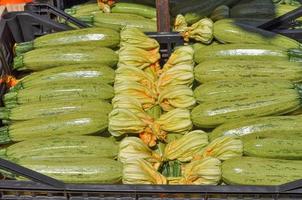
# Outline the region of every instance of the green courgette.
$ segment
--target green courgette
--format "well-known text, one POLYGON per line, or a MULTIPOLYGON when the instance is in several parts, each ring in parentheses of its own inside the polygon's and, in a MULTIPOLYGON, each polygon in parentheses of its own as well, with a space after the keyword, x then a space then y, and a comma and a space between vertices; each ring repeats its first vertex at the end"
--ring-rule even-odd
POLYGON ((11 145, 7 147, 0 150, 1 157, 10 160, 14 162, 18 162, 24 159, 31 159, 36 160, 51 159, 58 162, 66 157, 69 158, 82 159, 86 159, 90 158, 93 159, 110 158, 115 159, 118 154, 118 144, 114 138, 109 138, 98 136, 83 136, 65 135, 54 137, 53 136, 42 138, 35 138, 17 143, 11 145))
POLYGON ((101 28, 88 28, 84 29, 74 30, 54 33, 45 35, 38 38, 32 41, 17 44, 15 50, 16 54, 19 55, 28 51, 35 49, 41 48, 54 47, 62 45, 75 46, 81 46, 86 45, 98 47, 105 47, 116 48, 119 44, 120 38, 119 33, 111 29, 101 28))
POLYGON ((261 44, 274 45, 282 48, 286 47, 287 48, 300 48, 300 43, 295 40, 289 38, 285 36, 268 31, 255 27, 236 22, 236 20, 226 19, 215 22, 214 27, 214 37, 218 40, 225 43, 240 44, 261 44))
POLYGON ((289 139, 269 138, 266 138, 262 139, 256 139, 244 140, 244 155, 255 157, 271 158, 276 159, 297 160, 301 160, 302 158, 302 140, 294 139, 289 139))
POLYGON ((248 157, 244 157, 240 158, 236 158, 228 160, 222 163, 222 177, 224 182, 228 184, 235 185, 257 185, 261 186, 266 185, 279 185, 283 184, 297 180, 302 179, 302 161, 294 161, 275 159, 271 159, 248 157))
MULTIPOLYGON (((221 95, 221 97, 225 96, 225 101, 219 101, 203 102, 193 109, 192 114, 192 120, 194 125, 201 128, 214 128, 222 124, 230 122, 235 121, 266 116, 277 115, 282 115, 291 112, 300 108, 301 106, 301 96, 300 87, 299 84, 296 88, 290 89, 281 89, 275 92, 265 93, 253 95, 248 93, 246 98, 232 100, 228 100, 228 94, 221 95)), ((252 90, 249 88, 243 88, 247 91, 252 90)), ((268 86, 274 87, 274 84, 268 84, 268 86)))
MULTIPOLYGON (((122 178, 122 164, 119 162, 112 159, 104 158, 95 159, 85 158, 77 159, 64 157, 60 162, 55 162, 51 159, 38 160, 30 159, 22 160, 17 163, 18 164, 25 167, 62 181, 68 183, 77 183, 104 184, 108 184, 119 183, 122 178)), ((17 177, 21 180, 22 178, 17 177)))
POLYGON ((210 141, 221 136, 231 135, 240 137, 244 140, 259 138, 268 138, 291 139, 297 139, 302 140, 302 116, 298 115, 299 116, 274 116, 257 118, 253 119, 249 119, 227 123, 220 126, 213 130, 209 135, 210 141))
POLYGON ((24 121, 15 122, 7 126, 0 128, 0 143, 3 144, 13 141, 15 142, 19 141, 30 140, 39 137, 45 137, 52 136, 54 137, 66 134, 77 136, 78 135, 86 135, 96 133, 102 133, 107 128, 108 124, 108 115, 103 113, 94 112, 82 112, 72 113, 61 115, 57 115, 41 118, 24 121))
POLYGON ((100 65, 90 64, 88 65, 74 65, 64 66, 52 68, 45 70, 32 73, 24 77, 18 81, 17 85, 11 88, 10 91, 16 91, 20 89, 24 89, 32 87, 39 85, 58 84, 60 83, 63 84, 66 82, 73 82, 73 83, 86 81, 87 83, 96 84, 108 83, 110 84, 114 82, 115 75, 115 71, 111 68, 105 65, 100 65))
POLYGON ((4 120, 17 121, 27 120, 45 117, 63 114, 82 112, 90 112, 94 111, 105 114, 109 114, 112 109, 112 105, 107 102, 98 99, 94 100, 89 100, 59 101, 41 102, 22 105, 19 105, 13 108, 8 108, 6 107, 0 108, 0 119, 4 120))
POLYGON ((117 64, 118 59, 118 55, 114 51, 110 49, 105 47, 85 46, 72 46, 74 47, 66 46, 59 46, 61 47, 56 47, 37 49, 27 52, 21 55, 14 58, 14 63, 13 68, 17 70, 27 70, 38 71, 60 66, 67 65, 76 65, 83 64, 87 65, 92 64, 107 65, 113 67, 117 64))
POLYGON ((9 92, 4 95, 4 102, 6 106, 12 107, 19 104, 19 105, 24 104, 29 104, 35 102, 47 102, 57 100, 67 101, 78 100, 108 100, 114 97, 114 92, 113 87, 107 84, 99 84, 95 85, 86 82, 78 81, 77 83, 73 83, 65 82, 64 84, 52 85, 48 85, 46 88, 45 85, 38 86, 26 89, 22 89, 15 92, 9 92))
POLYGON ((206 83, 214 81, 227 80, 231 81, 250 80, 257 80, 261 81, 268 80, 286 80, 294 82, 302 82, 302 64, 297 62, 282 61, 266 60, 252 60, 246 59, 242 60, 226 59, 222 61, 218 59, 208 59, 195 67, 194 72, 195 78, 198 82, 202 83, 206 83))

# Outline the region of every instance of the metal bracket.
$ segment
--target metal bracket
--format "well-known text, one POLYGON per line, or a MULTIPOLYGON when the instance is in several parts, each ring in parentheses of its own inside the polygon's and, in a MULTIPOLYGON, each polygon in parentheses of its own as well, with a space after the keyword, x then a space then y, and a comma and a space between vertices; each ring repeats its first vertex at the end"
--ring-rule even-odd
POLYGON ((291 27, 292 27, 292 22, 296 19, 302 16, 302 6, 290 12, 286 13, 286 14, 276 18, 266 23, 259 26, 259 28, 261 28, 267 30, 283 29, 287 29, 291 27))
POLYGON ((26 10, 30 11, 39 15, 53 15, 56 17, 58 17, 63 19, 66 21, 67 21, 80 28, 87 28, 88 26, 87 24, 69 15, 63 11, 58 9, 55 7, 48 4, 36 3, 28 3, 30 4, 26 4, 25 9, 26 10))
POLYGON ((285 192, 291 192, 298 189, 302 189, 302 179, 300 180, 295 181, 288 183, 284 184, 279 186, 278 190, 280 193, 285 192))

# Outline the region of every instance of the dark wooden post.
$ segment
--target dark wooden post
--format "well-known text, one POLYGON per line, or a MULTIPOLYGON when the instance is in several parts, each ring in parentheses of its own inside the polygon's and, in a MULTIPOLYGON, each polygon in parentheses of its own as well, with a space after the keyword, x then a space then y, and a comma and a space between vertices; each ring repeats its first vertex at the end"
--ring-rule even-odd
POLYGON ((170 26, 170 22, 169 5, 169 0, 156 0, 157 18, 157 31, 160 32, 169 32, 171 31, 170 26))

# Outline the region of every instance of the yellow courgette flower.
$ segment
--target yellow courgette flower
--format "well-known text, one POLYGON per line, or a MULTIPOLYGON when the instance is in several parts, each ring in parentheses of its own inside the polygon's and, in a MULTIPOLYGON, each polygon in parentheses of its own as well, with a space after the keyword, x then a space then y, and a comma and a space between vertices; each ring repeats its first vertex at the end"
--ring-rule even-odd
POLYGON ((115 83, 114 88, 115 95, 119 95, 126 96, 134 97, 139 100, 139 101, 142 105, 144 109, 147 109, 152 107, 156 104, 157 100, 157 93, 155 90, 155 88, 148 88, 145 86, 137 82, 133 81, 128 81, 126 82, 119 82, 115 83))
POLYGON ((160 90, 168 86, 175 85, 186 85, 190 87, 191 87, 194 80, 193 65, 185 64, 180 64, 173 67, 168 70, 164 71, 163 72, 160 76, 157 82, 157 89, 160 90))
POLYGON ((108 127, 109 131, 113 136, 118 137, 122 135, 130 133, 134 133, 138 134, 142 132, 146 129, 146 127, 150 126, 153 124, 153 120, 149 115, 145 113, 141 105, 136 98, 131 97, 123 96, 120 95, 115 97, 112 102, 113 104, 113 109, 111 113, 109 115, 109 125, 108 127))
POLYGON ((129 160, 125 165, 124 163, 123 176, 123 183, 126 184, 150 184, 154 185, 155 184, 160 185, 167 184, 167 179, 156 170, 151 164, 146 161, 142 159, 132 159, 134 160, 129 160))
POLYGON ((212 20, 208 18, 204 18, 197 22, 187 29, 188 34, 188 38, 185 38, 185 40, 193 39, 196 41, 203 42, 201 43, 209 44, 212 42, 213 38, 213 27, 214 25, 212 20))
POLYGON ((158 100, 159 104, 164 111, 168 111, 172 110, 176 108, 185 108, 190 109, 195 105, 196 101, 194 97, 194 94, 192 89, 187 86, 183 85, 174 85, 167 87, 158 93, 160 94, 159 95, 158 100))
POLYGON ((121 39, 120 46, 122 47, 126 47, 130 46, 140 48, 149 51, 154 51, 154 50, 158 52, 159 50, 159 43, 154 39, 150 38, 146 35, 140 30, 136 28, 124 28, 121 32, 121 39))
POLYGON ((191 130, 193 126, 192 123, 190 116, 190 111, 186 109, 182 109, 178 108, 173 110, 172 110, 162 115, 161 116, 155 123, 157 124, 161 131, 175 133, 179 133, 184 134, 191 130))
POLYGON ((153 76, 150 75, 142 70, 138 68, 133 67, 129 67, 125 66, 126 67, 121 67, 116 70, 115 73, 115 83, 122 83, 120 84, 130 81, 134 81, 139 83, 143 85, 148 88, 155 88, 155 81, 156 81, 153 76))
POLYGON ((143 159, 147 161, 153 165, 156 169, 160 166, 161 160, 161 156, 157 153, 149 148, 142 140, 136 137, 126 137, 120 142, 119 147, 119 152, 118 157, 119 161, 120 161, 125 164, 126 163, 130 160, 137 159, 143 159))
POLYGON ((171 142, 166 145, 163 157, 164 160, 176 160, 176 159, 182 162, 187 162, 191 161, 194 157, 196 155, 201 154, 205 146, 208 145, 208 137, 207 133, 201 130, 197 130, 187 133, 180 138, 171 142))
POLYGON ((182 176, 178 183, 180 184, 197 185, 216 185, 220 182, 222 173, 221 170, 221 164, 220 160, 216 158, 215 158, 210 157, 199 160, 190 162, 183 167, 182 176))
POLYGON ((131 67, 136 67, 144 70, 144 69, 157 64, 159 62, 160 56, 159 52, 157 51, 147 51, 143 49, 135 47, 130 46, 128 47, 124 47, 120 48, 119 53, 119 58, 118 67, 122 67, 126 66, 131 67))
POLYGON ((235 157, 239 157, 242 156, 243 152, 243 145, 242 141, 238 138, 231 136, 223 136, 218 138, 217 138, 210 143, 204 150, 202 154, 202 158, 209 157, 214 157, 219 159, 220 160, 224 161, 235 157))
POLYGON ((201 42, 206 44, 210 44, 213 39, 213 30, 214 24, 212 20, 208 18, 201 19, 201 20, 189 26, 188 27, 186 23, 184 23, 184 17, 182 16, 178 16, 175 23, 174 27, 175 31, 180 32, 186 42, 189 42, 190 39, 201 42))
POLYGON ((182 46, 177 48, 176 48, 174 52, 172 53, 170 57, 166 63, 163 68, 163 72, 164 72, 175 66, 180 65, 191 65, 193 69, 194 65, 194 59, 193 61, 194 53, 194 49, 190 46, 182 46))
POLYGON ((184 32, 188 26, 188 25, 186 21, 184 16, 180 14, 176 16, 174 24, 174 31, 179 32, 184 32))

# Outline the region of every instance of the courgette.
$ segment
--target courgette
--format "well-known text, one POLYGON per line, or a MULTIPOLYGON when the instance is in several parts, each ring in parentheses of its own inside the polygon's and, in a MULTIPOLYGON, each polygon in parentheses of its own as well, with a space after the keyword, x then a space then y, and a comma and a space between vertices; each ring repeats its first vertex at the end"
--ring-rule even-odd
POLYGON ((224 182, 228 184, 237 185, 279 185, 283 184, 297 180, 302 179, 302 161, 295 161, 275 159, 271 159, 248 157, 243 157, 241 158, 236 158, 228 160, 222 163, 222 177, 224 182))
POLYGON ((95 25, 93 26, 111 28, 115 30, 119 30, 126 26, 129 27, 134 27, 139 29, 145 32, 156 32, 157 28, 156 21, 149 19, 143 17, 138 15, 133 14, 119 13, 101 13, 97 12, 90 16, 91 18, 90 21, 87 19, 89 16, 82 16, 77 18, 81 20, 89 23, 95 25))
POLYGON ((38 71, 60 66, 65 65, 72 65, 85 64, 87 65, 92 64, 107 65, 112 67, 116 65, 118 60, 118 55, 114 51, 110 49, 105 47, 77 46, 69 47, 71 46, 59 46, 61 47, 56 47, 37 49, 27 52, 21 55, 14 58, 14 63, 13 68, 17 70, 27 70, 38 71))
POLYGON ((194 71, 194 75, 196 80, 201 83, 206 83, 214 81, 225 80, 232 80, 236 81, 245 80, 243 81, 252 80, 257 80, 261 81, 268 80, 286 80, 294 82, 302 82, 302 64, 297 62, 282 61, 266 60, 251 60, 247 59, 241 60, 226 59, 222 62, 218 59, 207 60, 201 63, 195 67, 194 71))
POLYGON ((78 83, 70 83, 68 82, 63 84, 53 85, 49 85, 46 87, 43 85, 26 89, 22 89, 15 92, 9 92, 4 95, 4 101, 6 106, 12 106, 20 104, 27 104, 35 102, 47 102, 57 100, 71 101, 74 100, 107 100, 113 98, 114 94, 113 87, 107 84, 101 84, 95 85, 85 82, 78 81, 78 83))
POLYGON ((67 82, 73 82, 75 83, 79 81, 84 81, 88 82, 92 84, 97 84, 108 83, 110 84, 114 82, 115 75, 115 71, 111 68, 105 65, 98 65, 91 64, 87 65, 74 65, 64 66, 52 68, 45 70, 32 73, 26 76, 18 81, 17 85, 10 89, 10 91, 16 91, 22 89, 33 87, 38 85, 57 84, 67 82))
POLYGON ((302 158, 302 140, 292 139, 267 138, 263 138, 265 139, 256 139, 244 140, 244 155, 255 157, 271 158, 276 159, 297 160, 301 160, 302 158))
POLYGON ((275 8, 272 2, 266 1, 262 1, 260 2, 256 2, 242 3, 238 4, 231 8, 230 12, 230 16, 233 18, 274 18, 275 16, 275 8))
POLYGON ((230 13, 230 9, 229 7, 225 5, 220 5, 222 6, 219 6, 212 11, 214 12, 212 12, 210 17, 214 22, 220 20, 227 18, 229 18, 230 13))
POLYGON ((74 6, 68 9, 63 10, 68 14, 73 16, 74 15, 87 15, 91 14, 95 12, 101 12, 100 8, 98 7, 97 3, 91 3, 87 4, 82 4, 74 6))
POLYGON ((108 115, 103 113, 99 113, 94 111, 95 112, 82 112, 72 113, 61 115, 57 115, 41 118, 24 121, 15 122, 7 126, 0 128, 0 143, 3 144, 13 141, 15 142, 19 141, 30 140, 34 138, 41 137, 45 137, 52 136, 54 137, 66 134, 71 134, 75 136, 80 135, 86 135, 96 133, 100 133, 107 129, 108 123, 108 115))
POLYGON ((83 159, 87 158, 93 159, 110 158, 115 159, 118 154, 118 144, 114 138, 109 138, 98 136, 79 136, 66 135, 62 136, 52 137, 38 138, 34 138, 30 140, 20 142, 9 146, 0 150, 1 157, 10 160, 14 162, 18 162, 24 159, 31 159, 35 160, 52 159, 55 163, 55 161, 59 162, 66 157, 68 158, 83 159))
POLYGON ((192 116, 192 120, 194 125, 201 128, 214 128, 220 125, 225 123, 234 121, 273 115, 282 115, 291 112, 300 108, 301 106, 301 98, 299 86, 297 88, 291 89, 283 89, 278 92, 273 92, 269 94, 262 94, 253 96, 253 95, 249 93, 248 98, 227 101, 229 95, 225 94, 225 101, 221 102, 220 101, 204 102, 194 108, 191 114, 192 116))
POLYGON ((207 60, 215 60, 219 59, 230 60, 247 60, 249 61, 262 60, 288 61, 292 57, 296 57, 298 61, 302 59, 299 58, 300 50, 287 50, 283 48, 277 48, 276 46, 270 45, 248 44, 226 44, 224 45, 211 45, 207 47, 200 49, 196 50, 194 56, 195 62, 200 63, 207 60))
POLYGON ((114 13, 127 13, 134 14, 148 18, 152 19, 155 18, 156 18, 156 9, 153 7, 148 6, 139 4, 129 3, 115 3, 111 9, 111 12, 114 13))
POLYGON ((215 22, 214 27, 214 37, 218 40, 225 43, 240 44, 261 44, 274 45, 282 48, 286 47, 287 48, 300 48, 300 43, 295 40, 289 38, 285 36, 268 31, 255 27, 236 22, 236 20, 226 19, 215 22))
POLYGON ((231 19, 236 21, 236 23, 238 23, 245 24, 250 26, 257 27, 271 20, 271 18, 255 18, 252 17, 248 18, 231 18, 231 19))
POLYGON ((57 101, 51 101, 47 103, 43 102, 34 103, 23 105, 19 105, 13 108, 5 108, 7 107, 0 108, 0 119, 5 120, 17 121, 34 119, 39 118, 57 115, 64 114, 82 112, 90 112, 94 111, 105 114, 109 114, 112 109, 112 105, 107 102, 103 101, 96 99, 98 100, 91 100, 57 101))
POLYGON ((68 183, 82 183, 91 184, 96 183, 101 184, 106 184, 119 183, 122 178, 122 164, 119 162, 112 159, 104 158, 94 159, 86 158, 77 159, 65 157, 59 162, 55 162, 51 159, 37 160, 32 159, 28 159, 20 160, 17 164, 51 177, 62 181, 68 183))
POLYGON ((88 46, 116 48, 119 44, 120 38, 119 33, 111 29, 101 28, 88 28, 84 29, 74 30, 54 33, 45 35, 38 38, 32 41, 17 44, 15 50, 16 54, 18 55, 34 49, 52 47, 56 47, 61 45, 78 46, 83 46, 87 45, 88 46))
POLYGON ((210 141, 221 136, 232 135, 240 137, 244 140, 259 138, 268 138, 291 139, 297 139, 302 140, 302 116, 276 116, 264 117, 253 119, 249 119, 227 123, 220 126, 213 130, 209 135, 210 141))
POLYGON ((220 102, 229 101, 242 100, 246 99, 253 98, 275 95, 282 95, 285 91, 285 93, 294 88, 294 86, 291 82, 287 81, 278 81, 280 80, 274 82, 268 81, 248 80, 244 82, 240 80, 238 81, 216 81, 203 84, 197 87, 194 91, 194 96, 198 103, 207 102, 220 102))

